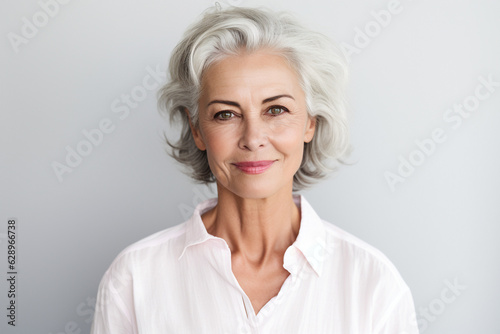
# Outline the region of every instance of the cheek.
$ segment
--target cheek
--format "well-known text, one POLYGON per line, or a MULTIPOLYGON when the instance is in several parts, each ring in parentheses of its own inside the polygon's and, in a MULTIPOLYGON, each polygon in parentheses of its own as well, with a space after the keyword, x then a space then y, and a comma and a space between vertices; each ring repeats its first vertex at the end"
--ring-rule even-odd
POLYGON ((235 141, 235 136, 233 132, 227 126, 223 129, 219 127, 215 128, 216 127, 210 128, 209 127, 204 129, 203 135, 205 144, 206 144, 207 156, 209 160, 210 166, 212 169, 217 168, 217 166, 229 156, 234 149, 235 141))
POLYGON ((276 144, 282 147, 287 147, 291 151, 301 150, 303 148, 305 131, 305 125, 303 121, 299 120, 288 120, 290 121, 279 123, 281 122, 276 122, 273 126, 271 130, 272 136, 276 144))
POLYGON ((221 131, 220 127, 216 127, 212 125, 203 124, 202 126, 201 124, 202 131, 201 131, 203 139, 204 142, 208 149, 212 150, 213 148, 217 148, 220 144, 220 143, 224 141, 224 131, 221 131))
POLYGON ((293 128, 287 127, 278 132, 275 132, 272 142, 274 148, 282 154, 285 161, 296 161, 296 163, 293 163, 293 168, 297 167, 296 164, 300 164, 302 160, 303 151, 304 143, 303 136, 304 136, 302 128, 293 128))

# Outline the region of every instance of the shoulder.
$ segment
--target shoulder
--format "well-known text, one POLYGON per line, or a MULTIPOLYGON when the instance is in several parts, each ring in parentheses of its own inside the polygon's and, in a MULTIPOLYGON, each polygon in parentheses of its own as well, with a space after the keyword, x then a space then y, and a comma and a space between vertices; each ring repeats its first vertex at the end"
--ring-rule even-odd
POLYGON ((123 277, 127 275, 131 275, 140 267, 144 268, 146 264, 155 263, 159 261, 170 261, 180 255, 185 240, 186 222, 179 224, 155 233, 140 240, 130 245, 124 249, 117 255, 104 275, 105 278, 112 279, 118 276, 123 277))
POLYGON ((154 275, 155 266, 159 263, 173 263, 175 258, 179 256, 184 240, 186 222, 185 222, 153 234, 134 243, 122 250, 115 258, 104 274, 99 285, 99 295, 101 299, 110 300, 123 300, 122 304, 130 306, 132 299, 132 287, 135 281, 142 275, 154 275))
POLYGON ((410 289, 392 262, 381 251, 355 236, 330 223, 323 221, 326 232, 326 238, 330 253, 327 269, 327 280, 334 283, 336 294, 343 296, 353 304, 360 305, 371 311, 373 321, 372 328, 376 328, 375 333, 394 333, 404 332, 401 328, 406 328, 408 333, 416 333, 412 320, 415 313, 413 300, 410 289))
POLYGON ((131 332, 129 328, 138 328, 135 319, 135 301, 137 294, 134 287, 138 282, 148 286, 155 277, 158 264, 175 263, 185 241, 186 222, 153 234, 128 246, 117 255, 103 276, 99 285, 93 329, 93 333, 108 333, 108 325, 118 326, 116 332, 131 332))
POLYGON ((300 200, 303 217, 303 222, 308 222, 303 230, 305 239, 313 245, 313 251, 305 249, 309 262, 326 271, 328 278, 337 281, 345 281, 348 285, 348 279, 352 282, 359 279, 369 285, 376 283, 381 285, 392 286, 396 285, 400 288, 404 289, 406 285, 398 271, 391 261, 380 251, 366 242, 335 225, 322 219, 315 211, 305 198, 302 196, 299 198, 295 198, 297 204, 300 200), (317 265, 316 262, 326 262, 322 265, 317 265))
POLYGON ((155 233, 140 240, 134 243, 127 247, 119 254, 117 258, 128 255, 133 254, 144 252, 154 251, 155 249, 167 246, 184 242, 184 236, 186 231, 186 227, 187 221, 155 233))
POLYGON ((107 271, 104 279, 112 279, 118 275, 123 276, 145 277, 148 275, 156 275, 158 266, 170 266, 171 270, 175 270, 175 266, 179 264, 179 260, 185 248, 190 245, 204 239, 207 234, 201 218, 202 213, 216 204, 216 199, 209 199, 198 204, 190 218, 182 223, 157 232, 134 243, 127 247, 118 254, 107 271))
POLYGON ((408 288, 398 270, 385 254, 375 247, 329 222, 322 220, 326 233, 326 238, 329 251, 337 262, 341 264, 346 271, 352 271, 352 275, 357 274, 368 279, 372 279, 374 283, 382 284, 385 282, 387 286, 391 286, 403 290, 407 290, 408 288))

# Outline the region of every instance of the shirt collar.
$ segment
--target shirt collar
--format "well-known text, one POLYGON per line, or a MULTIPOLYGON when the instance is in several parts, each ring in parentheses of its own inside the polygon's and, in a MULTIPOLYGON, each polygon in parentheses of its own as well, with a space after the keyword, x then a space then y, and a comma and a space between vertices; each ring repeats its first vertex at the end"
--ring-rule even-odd
MULTIPOLYGON (((301 221, 298 235, 292 246, 296 247, 301 252, 318 276, 321 275, 326 249, 326 238, 325 229, 322 221, 311 206, 302 195, 294 195, 294 203, 301 208, 301 221)), ((212 208, 217 204, 217 198, 212 198, 197 205, 192 216, 186 223, 185 241, 183 249, 179 259, 182 257, 188 247, 194 245, 203 243, 210 239, 220 239, 208 233, 202 220, 201 215, 212 208)))
POLYGON ((204 201, 197 205, 190 219, 186 223, 185 241, 184 246, 179 259, 183 256, 187 248, 193 245, 199 244, 204 242, 210 239, 217 238, 214 236, 209 234, 206 229, 201 218, 201 215, 212 208, 217 204, 217 198, 213 198, 204 201))
POLYGON ((304 197, 301 194, 294 197, 295 204, 300 205, 301 211, 301 222, 297 238, 292 245, 299 249, 318 276, 322 275, 323 261, 325 257, 327 248, 326 245, 326 233, 324 223, 304 197))

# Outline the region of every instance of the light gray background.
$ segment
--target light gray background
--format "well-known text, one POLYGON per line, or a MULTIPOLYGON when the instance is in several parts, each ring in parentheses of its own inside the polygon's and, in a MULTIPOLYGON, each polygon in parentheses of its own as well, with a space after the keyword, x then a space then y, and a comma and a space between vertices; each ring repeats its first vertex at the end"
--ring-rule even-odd
MULTIPOLYGON (((182 222, 198 202, 213 195, 202 186, 193 184, 164 152, 162 130, 172 132, 157 112, 155 92, 147 91, 147 96, 122 120, 110 105, 123 94, 138 93, 148 67, 165 69, 168 56, 184 30, 212 1, 143 1, 75 0, 60 5, 57 13, 16 51, 7 37, 10 32, 21 35, 24 17, 33 23, 33 14, 43 23, 40 4, 33 0, 0 2, 2 56, 0 134, 0 218, 1 278, 6 272, 6 228, 8 216, 18 218, 18 327, 6 326, 6 280, 0 280, 1 333, 88 333, 97 289, 103 273, 120 250, 147 235, 182 222), (65 163, 66 145, 74 149, 85 138, 81 131, 95 129, 103 119, 109 119, 114 128, 71 173, 65 173, 60 183, 51 165, 54 161, 65 163)), ((322 217, 381 249, 395 264, 413 292, 418 315, 424 333, 500 333, 500 251, 499 158, 500 94, 499 86, 455 129, 442 118, 450 107, 472 99, 480 76, 500 82, 500 3, 495 1, 399 1, 399 10, 379 32, 371 11, 387 10, 390 1, 256 1, 221 1, 221 5, 263 6, 294 11, 309 26, 353 47, 362 46, 351 58, 350 105, 354 165, 343 167, 334 177, 303 193, 322 217), (446 139, 393 191, 384 178, 385 171, 397 173, 400 156, 418 158, 416 141, 428 138, 437 127, 443 129, 446 139), (369 44, 363 47, 355 36, 365 29, 372 29, 369 44), (453 295, 446 282, 466 286, 453 295), (455 301, 444 303, 443 293, 455 301)))

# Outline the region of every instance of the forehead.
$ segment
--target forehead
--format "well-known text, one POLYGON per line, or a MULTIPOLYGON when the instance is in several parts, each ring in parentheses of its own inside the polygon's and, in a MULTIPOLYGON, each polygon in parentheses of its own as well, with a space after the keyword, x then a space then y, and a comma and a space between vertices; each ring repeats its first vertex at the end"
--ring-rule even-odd
POLYGON ((302 91, 298 75, 285 58, 279 54, 264 50, 252 53, 244 53, 240 55, 234 55, 228 56, 210 66, 205 72, 202 79, 202 96, 211 95, 242 94, 250 92, 254 95, 262 95, 278 93, 282 94, 285 93, 297 95, 301 95, 302 91))

